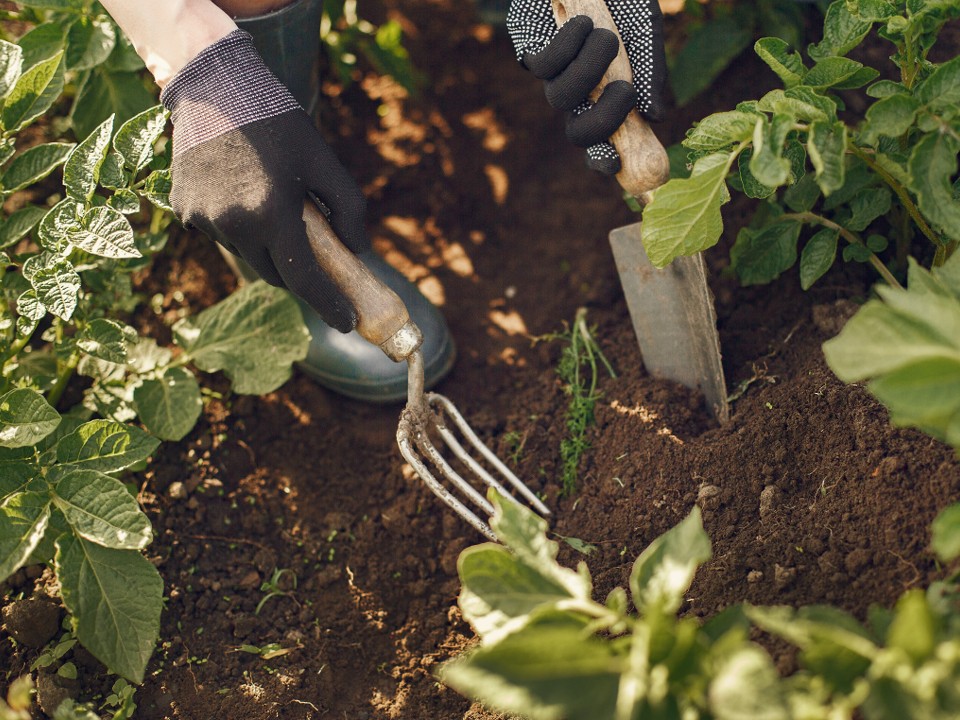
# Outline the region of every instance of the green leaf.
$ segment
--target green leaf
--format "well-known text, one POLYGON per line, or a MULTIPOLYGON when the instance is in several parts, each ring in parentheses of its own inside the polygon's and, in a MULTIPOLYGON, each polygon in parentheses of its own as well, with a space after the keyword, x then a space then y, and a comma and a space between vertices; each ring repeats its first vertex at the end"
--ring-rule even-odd
POLYGON ((712 21, 694 30, 674 60, 669 76, 669 81, 678 105, 683 106, 712 84, 715 78, 742 52, 748 47, 753 36, 751 29, 747 27, 734 16, 728 15, 712 21))
POLYGON ((936 622, 923 590, 913 589, 904 593, 897 602, 894 618, 889 628, 886 640, 887 646, 901 650, 918 666, 926 661, 931 660, 937 645, 937 633, 936 622))
POLYGON ((35 66, 40 62, 48 60, 58 53, 64 50, 65 44, 65 29, 59 22, 47 22, 38 25, 17 40, 22 52, 22 70, 25 71, 35 66))
POLYGON ((807 290, 832 267, 836 257, 838 233, 835 229, 823 228, 813 235, 806 244, 801 254, 800 263, 800 278, 802 289, 807 290))
POLYGON ((4 580, 23 565, 42 539, 50 518, 50 498, 43 493, 27 491, 9 496, 0 506, 0 581, 4 580))
POLYGON ((119 125, 156 104, 154 93, 148 90, 144 80, 139 73, 125 72, 109 72, 102 66, 90 71, 90 76, 80 89, 70 113, 70 117, 77 136, 85 136, 91 132, 111 114, 115 115, 115 123, 119 125))
POLYGON ((908 132, 913 124, 922 103, 913 96, 906 94, 895 94, 883 98, 872 104, 866 112, 866 124, 861 136, 863 142, 872 145, 876 145, 878 138, 883 136, 898 138, 908 132))
POLYGON ((177 367, 166 370, 159 378, 146 380, 135 389, 133 398, 137 413, 144 424, 153 435, 164 440, 180 440, 193 428, 202 410, 202 403, 198 384, 192 373, 184 368, 177 367))
POLYGON ((160 209, 172 212, 173 210, 170 204, 169 194, 172 188, 171 173, 169 169, 153 171, 145 180, 142 191, 143 195, 154 205, 160 209))
POLYGON ((481 699, 485 706, 536 720, 593 720, 613 717, 622 674, 626 667, 626 658, 615 653, 612 643, 584 635, 582 626, 567 619, 558 619, 529 626, 493 645, 482 647, 443 665, 439 674, 443 683, 470 697, 481 699))
POLYGON ((116 34, 115 29, 109 18, 102 16, 95 17, 87 16, 81 16, 71 25, 67 35, 66 65, 69 70, 77 71, 88 70, 104 62, 111 53, 116 43, 116 34))
POLYGON ((69 243, 69 232, 80 229, 80 213, 83 207, 72 198, 65 198, 46 213, 40 223, 38 230, 38 237, 41 245, 48 250, 57 252, 65 248, 69 243))
POLYGON ((780 221, 758 231, 746 227, 741 229, 731 252, 731 263, 744 286, 768 283, 775 279, 783 272, 793 266, 797 259, 797 243, 801 227, 800 223, 792 221, 780 221))
POLYGON ((159 447, 160 441, 135 426, 99 419, 85 423, 57 443, 57 462, 62 465, 108 473, 120 471, 146 460, 159 447))
POLYGON ((128 178, 123 166, 123 158, 115 151, 109 151, 100 169, 100 173, 99 182, 101 186, 115 190, 121 188, 126 189, 128 182, 128 178))
POLYGON ((630 588, 634 603, 641 614, 659 613, 672 615, 678 610, 699 566, 711 558, 710 540, 703 528, 699 507, 694 507, 690 514, 680 523, 652 542, 635 561, 630 578, 630 588))
POLYGON ((954 199, 952 179, 957 172, 957 155, 960 150, 960 141, 946 133, 932 133, 925 136, 915 145, 909 161, 910 188, 917 196, 918 207, 927 218, 945 231, 948 236, 955 240, 960 240, 960 204, 954 199))
POLYGON ((5 100, 0 118, 4 129, 12 133, 18 131, 46 112, 62 92, 64 81, 64 72, 61 52, 46 60, 42 61, 22 74, 5 100))
POLYGON ((74 150, 66 160, 63 180, 69 196, 81 203, 90 202, 97 185, 100 168, 104 161, 113 130, 115 116, 111 115, 83 140, 74 150))
POLYGON ((873 22, 851 14, 847 6, 846 0, 835 0, 828 8, 825 18, 823 39, 817 44, 808 46, 808 54, 815 60, 821 60, 830 56, 844 56, 861 42, 872 27, 873 22))
POLYGON ((35 291, 31 289, 21 294, 17 301, 17 310, 18 314, 35 322, 43 318, 46 314, 46 309, 37 296, 35 291))
POLYGON ((655 267, 663 267, 676 257, 682 255, 692 255, 716 244, 722 232, 722 219, 719 208, 730 198, 724 181, 737 153, 709 155, 698 160, 690 178, 672 179, 655 191, 653 200, 643 210, 644 244, 649 259, 655 267))
POLYGON ((955 358, 932 358, 913 363, 909 368, 895 370, 869 382, 868 388, 890 411, 891 422, 896 425, 916 427, 933 436, 956 447, 960 447, 960 398, 955 390, 960 384, 960 362, 955 358))
POLYGON ((0 179, 4 193, 11 193, 29 186, 45 178, 55 169, 64 162, 67 156, 74 147, 73 143, 46 143, 28 149, 14 159, 7 168, 0 179))
POLYGON ((81 284, 80 278, 71 264, 66 261, 60 261, 48 267, 42 267, 38 269, 30 281, 40 300, 51 313, 64 320, 69 320, 77 306, 81 284))
POLYGON ((127 358, 126 337, 125 327, 116 321, 102 318, 93 319, 79 334, 77 345, 80 350, 95 357, 114 363, 125 363, 127 358))
POLYGON ((41 394, 28 388, 19 388, 10 391, 0 397, 0 447, 12 448, 30 446, 37 443, 55 430, 60 421, 60 416, 41 394))
POLYGON ((740 142, 749 139, 753 136, 755 126, 765 118, 761 115, 737 111, 730 111, 712 114, 697 123, 688 132, 682 144, 691 150, 706 151, 720 151, 740 142))
POLYGON ((141 256, 134 241, 134 233, 129 221, 117 210, 107 205, 93 208, 84 214, 81 220, 81 228, 67 234, 70 243, 94 255, 113 259, 130 258, 137 258, 141 256))
POLYGON ((0 39, 0 98, 4 98, 15 85, 21 73, 23 56, 23 52, 20 46, 0 39))
POLYGON ((778 672, 769 655, 759 647, 749 644, 741 647, 723 661, 709 687, 709 703, 713 716, 718 720, 791 720, 792 716, 778 672))
POLYGON ((893 95, 906 93, 907 89, 902 83, 884 79, 870 85, 865 91, 868 96, 879 99, 893 95))
POLYGON ((931 544, 934 551, 942 562, 950 562, 960 556, 960 502, 949 506, 938 514, 931 526, 932 539, 931 544))
POLYGON ((142 682, 145 669, 157 641, 162 601, 163 582, 155 568, 137 551, 106 548, 83 539, 67 535, 57 541, 56 567, 63 600, 71 614, 75 632, 80 643, 113 672, 134 683, 142 682))
POLYGON ((820 122, 814 122, 810 128, 808 139, 807 150, 812 164, 816 171, 816 179, 824 195, 828 195, 844 185, 845 157, 847 138, 847 129, 845 124, 841 122, 832 123, 820 122))
POLYGON ((875 80, 881 74, 877 70, 871 67, 866 66, 861 68, 855 73, 848 78, 833 85, 833 90, 850 89, 857 89, 862 87, 875 80))
POLYGON ((16 243, 34 228, 37 224, 48 212, 47 208, 31 205, 27 205, 12 213, 0 226, 0 248, 6 248, 16 243))
POLYGON ((305 358, 310 338, 298 306, 289 293, 261 282, 246 285, 223 301, 195 316, 182 319, 173 328, 176 342, 187 351, 196 366, 208 372, 223 370, 232 380, 235 393, 262 394, 273 391, 290 377, 292 363, 305 358))
POLYGON ((108 206, 125 215, 134 214, 140 211, 141 202, 139 196, 132 190, 125 188, 118 188, 111 196, 108 201, 108 206))
POLYGON ((790 117, 802 122, 825 121, 836 115, 836 106, 833 101, 811 89, 800 86, 789 89, 785 91, 777 89, 769 92, 758 101, 758 109, 762 111, 790 117))
POLYGON ((844 224, 846 228, 855 232, 860 232, 866 229, 873 221, 889 212, 892 204, 892 194, 885 188, 870 187, 862 190, 856 194, 850 203, 851 217, 844 224))
POLYGON ((770 123, 757 124, 753 136, 753 152, 749 165, 750 172, 759 183, 768 187, 775 188, 786 183, 790 177, 791 162, 783 156, 786 139, 793 126, 792 118, 785 115, 775 115, 770 123))
POLYGON ((825 57, 818 62, 809 71, 803 79, 803 84, 816 89, 823 89, 842 85, 860 72, 865 67, 860 63, 844 57, 825 57))
POLYGON ((811 174, 804 174, 795 184, 790 186, 783 195, 783 201, 793 212, 805 212, 812 209, 821 195, 819 187, 811 174))
POLYGON ((157 105, 137 115, 129 120, 121 127, 113 141, 114 148, 124 160, 126 166, 135 173, 147 166, 154 157, 154 145, 163 133, 167 121, 168 113, 162 105, 157 105))
POLYGON ((807 70, 798 52, 791 50, 789 44, 780 38, 772 37, 766 37, 757 41, 754 46, 755 52, 781 79, 787 88, 798 85, 804 80, 807 70))
POLYGON ((936 113, 941 110, 954 109, 960 101, 960 56, 956 56, 951 60, 937 67, 916 89, 915 94, 917 99, 925 105, 930 106, 936 113))
POLYGON ((144 549, 152 540, 152 531, 150 521, 140 509, 135 499, 119 480, 92 469, 75 469, 67 467, 59 473, 61 477, 55 488, 54 504, 62 512, 68 523, 77 535, 100 545, 116 549, 144 549))

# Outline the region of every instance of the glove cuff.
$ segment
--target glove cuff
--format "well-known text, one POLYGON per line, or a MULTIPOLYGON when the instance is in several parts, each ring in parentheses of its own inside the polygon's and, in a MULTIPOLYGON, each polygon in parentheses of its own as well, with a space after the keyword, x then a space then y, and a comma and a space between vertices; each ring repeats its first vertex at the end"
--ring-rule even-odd
POLYGON ((242 30, 236 30, 207 47, 179 71, 161 93, 160 100, 170 112, 174 130, 174 155, 180 154, 199 144, 251 123, 301 108, 289 91, 267 67, 256 50, 250 34, 242 30))

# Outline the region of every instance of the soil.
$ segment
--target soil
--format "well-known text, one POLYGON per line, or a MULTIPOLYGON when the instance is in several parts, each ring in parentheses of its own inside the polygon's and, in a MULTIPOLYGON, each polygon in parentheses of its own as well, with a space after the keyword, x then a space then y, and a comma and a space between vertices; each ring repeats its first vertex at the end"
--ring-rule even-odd
MULTIPOLYGON (((370 198, 370 226, 375 246, 442 308, 458 344, 458 363, 438 389, 451 398, 475 427, 549 503, 555 532, 594 543, 599 549, 587 558, 562 545, 564 563, 587 562, 599 597, 626 582, 633 560, 648 543, 700 505, 715 554, 697 575, 682 612, 705 617, 738 602, 777 604, 831 603, 863 618, 872 602, 889 607, 903 591, 941 577, 928 546, 928 525, 940 508, 960 498, 960 464, 949 448, 916 431, 890 427, 886 412, 862 387, 843 385, 826 367, 820 349, 864 298, 873 279, 861 266, 837 268, 805 294, 794 271, 770 286, 743 289, 725 273, 727 251, 750 206, 734 201, 725 210, 727 230, 721 245, 708 253, 728 386, 741 394, 722 428, 709 419, 697 394, 645 374, 606 238, 609 229, 635 221, 614 182, 585 171, 581 153, 563 139, 563 120, 543 102, 541 86, 514 61, 508 39, 478 21, 471 4, 449 0, 411 0, 378 6, 403 25, 414 62, 432 82, 414 99, 391 81, 368 75, 349 87, 327 83, 325 127, 338 129, 329 137, 370 198), (575 495, 561 498, 559 445, 565 434, 566 398, 555 370, 562 345, 530 338, 560 330, 582 305, 617 376, 600 379, 601 396, 575 495)), ((205 378, 223 396, 208 399, 202 421, 184 443, 163 445, 153 463, 136 478, 158 536, 147 552, 163 576, 167 593, 160 645, 137 696, 137 719, 494 718, 434 679, 436 667, 474 642, 457 609, 456 556, 482 539, 442 505, 403 463, 393 439, 401 405, 373 406, 341 398, 299 375, 265 398, 231 396, 223 377, 205 378), (285 651, 268 659, 244 650, 273 643, 285 651), (268 597, 261 584, 272 580, 280 593, 268 597)), ((138 320, 166 340, 171 321, 222 299, 236 284, 211 243, 181 231, 140 289, 163 294, 162 309, 138 320)), ((0 659, 9 679, 24 673, 56 629, 60 611, 44 599, 50 579, 35 567, 19 571, 7 585, 0 659), (15 617, 40 615, 47 631, 26 633, 15 617)), ((747 55, 693 106, 673 111, 657 131, 665 145, 678 142, 693 120, 773 86, 772 75, 747 55)), ((75 649, 80 687, 107 689, 111 680, 88 654, 75 649)), ((783 672, 793 669, 792 653, 771 644, 783 672)), ((44 675, 46 692, 65 690, 44 675)))

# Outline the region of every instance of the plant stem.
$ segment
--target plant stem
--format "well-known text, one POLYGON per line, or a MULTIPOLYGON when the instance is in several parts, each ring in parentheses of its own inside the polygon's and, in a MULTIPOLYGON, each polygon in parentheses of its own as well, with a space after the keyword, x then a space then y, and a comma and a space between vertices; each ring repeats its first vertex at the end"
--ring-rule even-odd
POLYGON ((919 210, 907 191, 891 174, 882 167, 867 153, 850 141, 847 145, 851 152, 864 162, 867 166, 881 177, 896 194, 914 222, 922 232, 938 249, 944 245, 942 241, 921 215, 919 210))
POLYGON ((27 345, 32 337, 33 333, 31 332, 30 334, 23 336, 12 344, 6 353, 4 354, 2 363, 0 363, 0 370, 4 370, 7 363, 11 359, 17 356, 27 345))
MULTIPOLYGON (((779 219, 794 220, 801 222, 816 223, 837 231, 839 235, 850 243, 866 247, 865 243, 854 233, 838 224, 824 217, 811 212, 801 212, 783 214, 779 219)), ((875 253, 870 252, 870 263, 890 286, 904 289, 875 253)))
POLYGON ((61 397, 74 373, 80 359, 80 354, 75 351, 70 357, 58 374, 56 382, 48 394, 47 400, 51 406, 56 407, 61 397))

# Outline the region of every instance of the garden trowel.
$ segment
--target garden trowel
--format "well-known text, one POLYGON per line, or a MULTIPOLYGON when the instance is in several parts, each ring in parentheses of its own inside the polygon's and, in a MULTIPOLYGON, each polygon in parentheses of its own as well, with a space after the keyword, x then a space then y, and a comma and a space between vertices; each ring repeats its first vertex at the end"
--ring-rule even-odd
MULTIPOLYGON (((689 388, 700 390, 713 417, 722 423, 728 421, 729 411, 712 295, 707 284, 704 260, 701 253, 688 257, 679 257, 663 269, 655 268, 649 261, 642 242, 641 222, 613 229, 609 237, 634 329, 638 339, 645 368, 653 376, 678 382, 689 388)), ((669 179, 669 162, 665 149, 635 108, 610 139, 621 158, 622 167, 616 178, 624 190, 644 205, 651 199, 653 191, 669 179)), ((558 26, 577 15, 587 15, 595 25, 619 33, 604 0, 551 0, 558 26)), ((616 80, 632 81, 631 66, 621 41, 620 51, 591 97, 595 101, 606 84, 616 80)))

